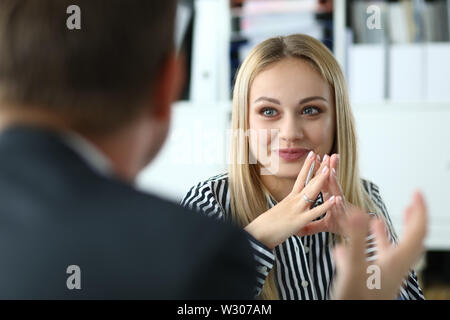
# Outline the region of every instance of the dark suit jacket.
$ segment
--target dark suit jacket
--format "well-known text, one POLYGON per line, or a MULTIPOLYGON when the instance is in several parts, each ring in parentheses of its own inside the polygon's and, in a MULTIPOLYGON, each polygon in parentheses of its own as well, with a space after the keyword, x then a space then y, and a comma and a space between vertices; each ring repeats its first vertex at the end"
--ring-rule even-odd
POLYGON ((246 236, 242 231, 200 216, 167 201, 136 190, 131 186, 117 179, 103 176, 95 172, 71 149, 63 143, 59 136, 49 131, 27 127, 12 127, 0 133, 0 299, 194 299, 251 298, 255 283, 254 264, 246 236), (77 273, 66 269, 72 265, 79 266, 81 289, 67 289, 67 279, 71 284, 77 273))

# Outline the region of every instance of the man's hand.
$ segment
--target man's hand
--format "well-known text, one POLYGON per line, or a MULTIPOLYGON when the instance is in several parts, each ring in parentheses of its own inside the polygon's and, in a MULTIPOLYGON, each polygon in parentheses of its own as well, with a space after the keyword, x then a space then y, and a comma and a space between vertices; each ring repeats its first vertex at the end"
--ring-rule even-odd
POLYGON ((347 216, 341 222, 341 227, 349 237, 346 245, 341 244, 336 247, 334 253, 337 270, 337 276, 333 285, 332 298, 337 299, 396 299, 403 281, 424 250, 424 241, 427 229, 427 209, 421 192, 416 192, 411 203, 404 212, 404 227, 403 236, 396 247, 391 244, 386 233, 384 222, 378 219, 370 220, 369 216, 354 208, 352 214, 347 216), (377 259, 367 263, 365 253, 367 236, 369 231, 369 225, 375 235, 376 241, 377 259), (368 280, 374 270, 374 276, 379 276, 379 288, 372 288, 368 280))

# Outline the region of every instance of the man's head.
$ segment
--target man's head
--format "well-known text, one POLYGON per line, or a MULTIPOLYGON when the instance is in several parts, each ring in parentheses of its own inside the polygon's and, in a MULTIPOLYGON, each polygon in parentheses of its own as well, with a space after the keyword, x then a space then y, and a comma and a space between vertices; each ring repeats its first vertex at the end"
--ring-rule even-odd
POLYGON ((144 117, 155 118, 160 138, 153 137, 153 144, 161 144, 166 135, 170 116, 170 103, 177 93, 177 78, 180 71, 174 55, 174 23, 176 7, 176 0, 153 1, 141 0, 0 0, 0 110, 25 114, 50 116, 62 120, 72 129, 88 135, 106 135, 115 132, 144 117), (68 29, 67 19, 75 19, 68 8, 73 5, 79 6, 81 29, 68 29))

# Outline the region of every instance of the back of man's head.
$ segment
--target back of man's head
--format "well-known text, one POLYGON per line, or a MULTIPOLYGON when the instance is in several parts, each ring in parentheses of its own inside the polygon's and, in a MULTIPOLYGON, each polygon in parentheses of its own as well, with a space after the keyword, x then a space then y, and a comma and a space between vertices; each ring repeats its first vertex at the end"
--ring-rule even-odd
POLYGON ((158 72, 174 46, 174 24, 176 4, 173 0, 0 0, 0 108, 34 109, 70 119, 74 127, 86 131, 111 131, 123 125, 138 113, 143 106, 149 104, 152 85, 157 81, 158 72), (80 29, 72 28, 71 24, 74 20, 80 29))

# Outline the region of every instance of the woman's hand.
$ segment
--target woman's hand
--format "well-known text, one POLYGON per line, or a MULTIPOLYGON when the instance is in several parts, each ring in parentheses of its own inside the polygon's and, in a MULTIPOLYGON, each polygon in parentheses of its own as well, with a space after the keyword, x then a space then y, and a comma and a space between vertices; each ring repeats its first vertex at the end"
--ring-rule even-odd
POLYGON ((327 201, 330 197, 335 196, 336 200, 336 205, 330 208, 324 218, 317 221, 312 222, 304 227, 300 232, 299 235, 309 235, 321 232, 329 232, 343 236, 347 236, 343 231, 339 223, 340 219, 347 215, 355 209, 357 209, 357 207, 346 201, 341 187, 339 182, 337 173, 339 157, 336 153, 331 156, 325 155, 323 159, 322 164, 330 167, 330 175, 323 188, 322 193, 324 201, 327 201))
POLYGON ((313 152, 312 156, 307 158, 298 176, 294 186, 290 194, 275 206, 262 214, 245 227, 245 230, 251 234, 256 239, 272 250, 291 236, 300 232, 303 227, 327 211, 335 205, 335 198, 331 197, 322 204, 310 210, 310 208, 320 192, 329 179, 330 171, 327 162, 323 162, 320 166, 315 154, 313 152), (305 183, 308 173, 313 162, 316 162, 315 176, 305 188, 305 183))
POLYGON ((427 212, 425 202, 421 193, 416 192, 411 203, 404 213, 404 223, 403 236, 396 247, 389 241, 383 220, 373 219, 369 222, 369 216, 357 210, 352 209, 352 215, 340 221, 341 226, 349 235, 349 242, 348 246, 338 245, 335 249, 334 254, 337 270, 337 274, 333 286, 334 287, 332 296, 336 299, 395 299, 398 295, 402 282, 424 250, 424 241, 427 229, 427 212), (369 231, 369 223, 376 238, 376 247, 377 257, 376 261, 367 262, 365 253, 366 247, 366 237, 369 231))

